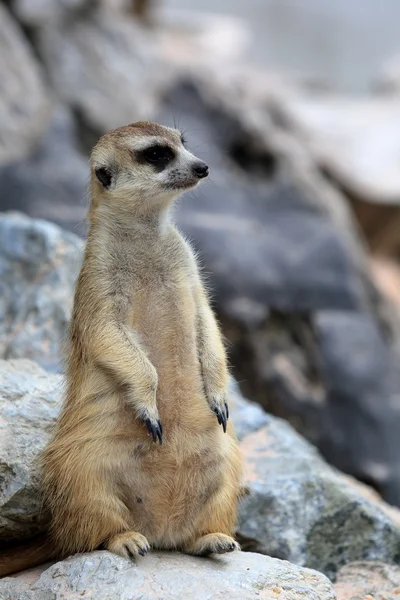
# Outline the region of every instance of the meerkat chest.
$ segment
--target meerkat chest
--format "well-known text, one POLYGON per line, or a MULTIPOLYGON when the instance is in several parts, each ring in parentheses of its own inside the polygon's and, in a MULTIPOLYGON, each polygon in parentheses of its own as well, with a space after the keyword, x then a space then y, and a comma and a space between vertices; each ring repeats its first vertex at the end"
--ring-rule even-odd
POLYGON ((196 306, 194 296, 194 289, 197 273, 190 258, 179 245, 169 243, 162 247, 154 249, 150 248, 141 258, 142 268, 138 270, 133 288, 130 316, 130 323, 149 350, 159 352, 164 348, 172 355, 178 351, 183 353, 193 346, 195 337, 196 306))

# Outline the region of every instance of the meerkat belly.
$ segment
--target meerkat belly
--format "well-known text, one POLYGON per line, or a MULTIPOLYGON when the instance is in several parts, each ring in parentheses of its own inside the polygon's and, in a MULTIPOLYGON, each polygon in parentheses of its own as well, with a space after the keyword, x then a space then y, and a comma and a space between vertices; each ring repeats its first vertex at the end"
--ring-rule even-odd
POLYGON ((230 438, 224 434, 209 406, 204 394, 201 370, 197 353, 196 326, 196 308, 189 281, 174 282, 164 288, 159 283, 156 289, 144 287, 135 294, 131 324, 148 356, 158 373, 157 405, 163 429, 163 443, 161 447, 149 440, 143 444, 141 440, 135 445, 134 457, 125 473, 126 490, 124 494, 138 528, 153 543, 165 547, 172 547, 188 537, 206 503, 221 486, 230 452, 230 438))
MULTIPOLYGON (((200 365, 197 353, 196 326, 196 308, 189 282, 184 280, 164 287, 160 284, 143 288, 135 294, 133 305, 132 327, 137 334, 144 350, 157 371, 158 375, 157 404, 163 426, 178 427, 188 425, 192 420, 193 412, 199 411, 212 418, 204 396, 200 365)), ((193 428, 193 421, 189 426, 193 428)))
MULTIPOLYGON (((134 463, 124 472, 124 497, 126 504, 131 512, 135 528, 145 535, 151 544, 161 548, 172 548, 187 541, 196 529, 206 507, 218 494, 225 484, 227 474, 230 470, 229 463, 232 450, 232 439, 228 436, 221 434, 220 444, 216 445, 212 435, 204 436, 203 441, 196 450, 186 456, 177 447, 168 442, 160 448, 146 449, 142 447, 137 451, 134 463)), ((186 440, 185 449, 188 450, 186 440)))

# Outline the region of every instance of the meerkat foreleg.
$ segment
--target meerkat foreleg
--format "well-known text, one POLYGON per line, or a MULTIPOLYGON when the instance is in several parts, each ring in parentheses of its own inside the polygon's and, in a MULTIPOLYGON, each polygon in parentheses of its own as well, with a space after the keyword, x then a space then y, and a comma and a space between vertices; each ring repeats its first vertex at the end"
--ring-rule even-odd
POLYGON ((162 445, 162 428, 157 407, 156 396, 158 381, 157 371, 145 354, 133 334, 124 323, 110 321, 106 323, 97 324, 91 336, 91 349, 96 362, 112 375, 117 383, 126 389, 126 398, 128 402, 134 409, 138 419, 144 423, 155 441, 159 441, 162 445))
POLYGON ((229 417, 228 398, 228 389, 229 374, 225 350, 219 328, 204 291, 201 286, 198 286, 197 293, 197 327, 199 356, 202 372, 204 389, 207 400, 210 407, 216 415, 219 423, 223 428, 226 433, 227 421, 229 417))

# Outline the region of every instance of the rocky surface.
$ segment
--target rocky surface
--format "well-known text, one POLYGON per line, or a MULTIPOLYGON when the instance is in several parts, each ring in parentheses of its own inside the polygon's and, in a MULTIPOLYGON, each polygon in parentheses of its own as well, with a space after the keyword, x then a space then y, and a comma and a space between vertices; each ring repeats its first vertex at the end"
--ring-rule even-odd
POLYGON ((171 553, 151 554, 133 564, 124 559, 106 552, 96 552, 90 554, 78 555, 51 566, 42 573, 38 570, 16 578, 5 578, 0 583, 0 592, 2 600, 41 600, 48 597, 57 600, 72 598, 107 600, 132 600, 147 599, 176 600, 186 598, 202 600, 209 598, 224 600, 228 597, 233 600, 255 600, 259 598, 267 600, 335 600, 335 594, 329 581, 321 574, 310 570, 299 568, 286 562, 255 554, 238 552, 222 557, 203 559, 171 553))
MULTIPOLYGON (((247 481, 250 493, 241 503, 238 533, 245 549, 253 550, 321 571, 332 577, 344 563, 355 560, 372 559, 391 563, 400 559, 400 512, 384 503, 369 488, 353 482, 327 465, 312 446, 298 435, 289 424, 263 413, 260 408, 244 400, 232 381, 233 392, 230 407, 233 422, 237 427, 246 464, 247 481)), ((46 528, 47 516, 41 508, 38 486, 38 456, 49 438, 52 425, 60 409, 63 380, 61 375, 47 374, 35 363, 26 360, 0 361, 0 421, 2 428, 0 455, 0 479, 5 483, 0 489, 0 540, 23 541, 46 528)))
POLYGON ((59 370, 62 353, 61 349, 72 306, 74 286, 82 255, 83 243, 79 238, 46 221, 34 220, 17 213, 11 213, 0 218, 0 356, 4 358, 33 358, 48 370, 59 370))
POLYGON ((44 136, 31 155, 22 160, 14 161, 4 166, 0 166, 1 194, 2 210, 24 210, 26 206, 30 206, 30 215, 36 218, 43 218, 60 224, 66 228, 83 235, 85 231, 86 201, 89 177, 88 170, 88 159, 80 152, 73 118, 69 111, 60 104, 53 108, 51 118, 44 136))
POLYGON ((241 445, 246 464, 246 473, 250 494, 243 499, 240 509, 239 532, 245 548, 277 557, 318 570, 333 578, 339 568, 350 562, 363 559, 397 563, 400 558, 400 512, 371 496, 367 487, 355 484, 325 463, 314 448, 302 438, 284 421, 273 419, 268 425, 244 438, 241 445))
POLYGON ((45 129, 47 116, 46 114, 49 104, 44 86, 41 70, 28 43, 18 25, 13 19, 4 5, 0 2, 0 79, 1 83, 0 106, 0 165, 26 156, 33 148, 45 129))
POLYGON ((258 404, 245 399, 241 393, 237 382, 233 379, 231 379, 230 384, 230 402, 229 400, 231 418, 234 425, 236 434, 239 440, 243 439, 247 435, 258 430, 262 427, 270 422, 271 418, 258 404))
POLYGON ((342 568, 338 575, 336 583, 334 587, 337 595, 337 600, 395 600, 400 597, 400 568, 376 562, 369 562, 365 561, 349 564, 342 568))
POLYGON ((39 480, 37 459, 49 439, 52 427, 60 409, 63 378, 59 375, 49 375, 37 365, 29 360, 6 361, 0 360, 0 537, 3 543, 28 538, 42 531, 46 522, 46 517, 42 511, 39 490, 39 480))

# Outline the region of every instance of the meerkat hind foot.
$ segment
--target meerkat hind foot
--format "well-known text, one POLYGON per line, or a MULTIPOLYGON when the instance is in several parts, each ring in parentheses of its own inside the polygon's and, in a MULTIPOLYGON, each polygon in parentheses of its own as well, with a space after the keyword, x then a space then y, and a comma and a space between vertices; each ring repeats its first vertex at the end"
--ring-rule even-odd
POLYGON ((225 534, 219 533, 211 533, 198 538, 190 547, 186 549, 186 552, 198 556, 207 556, 211 554, 222 554, 234 551, 240 551, 241 549, 239 544, 231 537, 225 534))
POLYGON ((150 549, 149 543, 145 536, 139 533, 132 531, 127 531, 113 536, 106 544, 106 549, 125 558, 135 559, 139 556, 145 556, 150 549))

